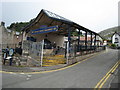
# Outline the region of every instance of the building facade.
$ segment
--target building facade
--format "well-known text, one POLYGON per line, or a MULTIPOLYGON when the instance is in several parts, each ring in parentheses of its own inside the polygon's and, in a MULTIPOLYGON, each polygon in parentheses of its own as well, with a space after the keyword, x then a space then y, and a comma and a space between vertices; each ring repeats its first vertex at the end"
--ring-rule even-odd
POLYGON ((16 48, 14 47, 18 46, 19 42, 23 41, 22 40, 22 34, 19 34, 16 32, 6 28, 5 25, 4 21, 3 23, 2 21, 0 24, 0 38, 1 36, 0 40, 1 38, 0 43, 1 47, 4 49, 8 46, 10 48, 16 48))
POLYGON ((112 36, 112 43, 114 44, 118 47, 120 47, 120 31, 119 33, 115 32, 112 36))

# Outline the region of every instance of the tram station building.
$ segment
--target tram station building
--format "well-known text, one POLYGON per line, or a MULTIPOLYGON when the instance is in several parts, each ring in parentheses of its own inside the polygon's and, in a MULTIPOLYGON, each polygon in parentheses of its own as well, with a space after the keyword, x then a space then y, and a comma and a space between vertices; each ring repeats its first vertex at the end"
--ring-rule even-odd
POLYGON ((24 28, 23 29, 24 33, 23 34, 23 40, 29 40, 38 42, 43 40, 44 39, 50 41, 51 43, 55 43, 54 42, 58 45, 57 46, 63 47, 64 45, 65 37, 68 37, 68 41, 72 40, 71 32, 73 32, 77 29, 82 30, 86 32, 92 33, 94 36, 98 36, 96 35, 100 36, 98 34, 88 29, 87 29, 84 27, 77 24, 72 21, 58 15, 46 10, 42 9, 41 11, 32 23, 28 25, 24 28), (47 29, 51 29, 51 30, 45 31, 44 27, 45 28, 47 29), (52 30, 55 26, 56 29, 54 30, 52 30), (42 32, 38 32, 41 30, 43 30, 42 32), (36 33, 34 33, 35 31, 36 29, 36 33), (51 27, 54 26, 53 28, 51 27), (52 28, 49 28, 50 27, 52 28))
POLYGON ((77 51, 78 52, 82 51, 82 48, 79 46, 82 45, 84 46, 84 50, 88 50, 87 49, 89 46, 89 50, 94 48, 95 51, 96 47, 102 45, 102 41, 103 43, 101 36, 95 32, 92 31, 72 21, 56 14, 51 12, 47 10, 42 9, 35 19, 30 24, 26 26, 22 29, 23 33, 23 41, 22 39, 23 45, 22 45, 24 48, 24 41, 37 42, 42 42, 40 41, 44 40, 44 49, 53 49, 55 47, 59 47, 63 49, 62 51, 66 52, 64 53, 68 52, 63 50, 65 49, 66 51, 67 49, 70 50, 70 49, 74 43, 72 42, 75 42, 77 51), (72 36, 71 32, 75 32, 76 31, 78 32, 78 36, 72 36), (81 33, 83 30, 84 34, 82 38, 81 36, 81 33))

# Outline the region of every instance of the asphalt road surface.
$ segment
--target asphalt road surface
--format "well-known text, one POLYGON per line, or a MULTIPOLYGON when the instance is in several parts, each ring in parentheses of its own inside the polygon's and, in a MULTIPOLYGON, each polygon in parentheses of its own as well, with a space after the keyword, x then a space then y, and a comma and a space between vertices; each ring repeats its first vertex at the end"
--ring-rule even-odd
MULTIPOLYGON (((2 73, 2 87, 5 88, 94 88, 96 85, 112 67, 118 60, 118 50, 107 49, 106 51, 99 54, 83 62, 71 67, 66 69, 53 72, 42 73, 34 74, 14 73, 2 73)), ((107 88, 108 86, 107 84, 103 86, 103 87, 107 88)))

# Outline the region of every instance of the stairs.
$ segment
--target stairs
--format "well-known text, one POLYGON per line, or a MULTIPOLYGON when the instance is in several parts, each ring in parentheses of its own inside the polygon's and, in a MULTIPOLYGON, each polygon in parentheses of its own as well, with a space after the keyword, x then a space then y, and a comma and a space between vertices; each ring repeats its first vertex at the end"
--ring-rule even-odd
POLYGON ((65 64, 66 62, 65 57, 64 59, 64 55, 56 55, 54 56, 44 56, 43 61, 43 66, 51 66, 61 64, 65 64))

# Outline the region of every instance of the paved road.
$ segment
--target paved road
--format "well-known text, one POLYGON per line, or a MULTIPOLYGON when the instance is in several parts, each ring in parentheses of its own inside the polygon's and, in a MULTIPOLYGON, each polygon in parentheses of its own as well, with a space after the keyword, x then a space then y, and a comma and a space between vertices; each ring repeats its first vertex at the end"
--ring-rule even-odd
MULTIPOLYGON (((63 70, 52 72, 36 74, 22 74, 24 73, 18 74, 14 73, 8 74, 3 73, 2 76, 2 80, 3 84, 2 87, 5 88, 94 88, 95 86, 101 79, 112 67, 117 61, 118 59, 118 50, 112 50, 110 49, 106 51, 105 52, 100 54, 74 66, 63 70)), ((109 86, 105 86, 103 87, 107 87, 109 86)))

